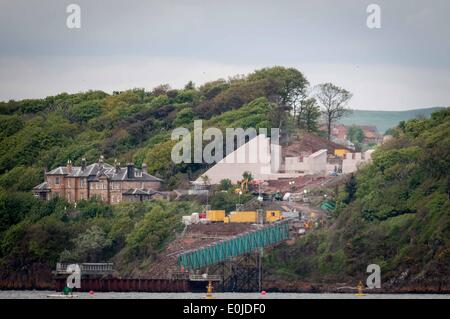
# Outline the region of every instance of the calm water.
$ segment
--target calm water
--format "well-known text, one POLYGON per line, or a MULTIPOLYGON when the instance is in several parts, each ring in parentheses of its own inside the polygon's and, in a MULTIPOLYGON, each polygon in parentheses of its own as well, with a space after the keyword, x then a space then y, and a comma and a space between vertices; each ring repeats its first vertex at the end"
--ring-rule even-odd
MULTIPOLYGON (((360 297, 350 294, 328 294, 320 293, 316 294, 308 293, 268 293, 264 296, 258 293, 215 293, 214 296, 217 299, 450 299, 450 294, 445 295, 439 294, 367 294, 366 296, 360 297)), ((79 297, 75 299, 199 299, 203 298, 205 294, 201 293, 129 293, 107 292, 99 292, 92 295, 85 293, 74 293, 79 297)), ((0 291, 0 299, 47 299, 49 295, 53 295, 58 294, 54 291, 0 291)))

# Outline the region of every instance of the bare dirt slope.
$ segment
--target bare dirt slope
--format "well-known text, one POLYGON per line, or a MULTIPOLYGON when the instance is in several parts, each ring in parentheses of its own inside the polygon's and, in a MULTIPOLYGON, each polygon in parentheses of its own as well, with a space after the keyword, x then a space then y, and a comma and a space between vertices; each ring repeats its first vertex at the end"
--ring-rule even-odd
POLYGON ((151 264, 150 268, 141 275, 150 278, 166 278, 171 276, 171 274, 181 271, 177 264, 177 254, 187 250, 203 247, 225 238, 229 238, 242 233, 252 230, 254 226, 250 224, 232 224, 217 223, 204 225, 202 224, 189 225, 186 230, 183 236, 179 237, 170 243, 162 253, 158 256, 156 261, 151 264))
POLYGON ((344 146, 327 140, 326 138, 309 133, 303 132, 305 133, 299 133, 299 136, 290 141, 289 145, 283 148, 283 157, 290 156, 288 157, 296 156, 300 156, 304 154, 309 154, 313 153, 322 149, 327 149, 329 154, 334 154, 334 149, 346 149, 351 150, 344 146))

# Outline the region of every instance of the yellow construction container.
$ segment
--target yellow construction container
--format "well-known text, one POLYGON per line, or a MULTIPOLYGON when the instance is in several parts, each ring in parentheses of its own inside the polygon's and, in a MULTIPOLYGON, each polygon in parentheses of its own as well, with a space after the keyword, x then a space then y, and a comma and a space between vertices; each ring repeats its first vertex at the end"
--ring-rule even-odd
POLYGON ((230 213, 229 217, 229 221, 232 223, 256 223, 257 221, 257 212, 255 211, 235 211, 230 213))
POLYGON ((349 152, 348 150, 344 149, 336 149, 335 148, 334 153, 335 156, 344 157, 345 154, 349 152))
POLYGON ((224 222, 225 214, 225 210, 208 210, 206 213, 206 217, 208 221, 215 222, 224 222))
POLYGON ((266 210, 266 222, 273 222, 278 221, 282 219, 283 219, 282 214, 283 213, 279 210, 266 210))

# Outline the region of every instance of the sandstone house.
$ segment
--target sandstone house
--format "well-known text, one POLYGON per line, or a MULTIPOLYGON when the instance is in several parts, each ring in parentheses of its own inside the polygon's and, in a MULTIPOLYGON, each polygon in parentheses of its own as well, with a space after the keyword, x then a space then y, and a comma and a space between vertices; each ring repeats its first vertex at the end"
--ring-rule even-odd
POLYGON ((72 162, 69 160, 66 166, 61 166, 45 173, 45 178, 44 182, 34 187, 33 191, 36 196, 44 200, 48 200, 56 196, 64 197, 68 202, 73 203, 82 200, 96 197, 109 204, 114 204, 126 201, 140 201, 152 198, 152 196, 160 194, 159 190, 162 180, 147 173, 147 167, 144 163, 141 169, 136 168, 133 163, 128 163, 125 167, 121 167, 119 162, 114 165, 105 163, 102 156, 98 162, 88 165, 86 164, 86 160, 82 158, 81 166, 72 166, 72 162))

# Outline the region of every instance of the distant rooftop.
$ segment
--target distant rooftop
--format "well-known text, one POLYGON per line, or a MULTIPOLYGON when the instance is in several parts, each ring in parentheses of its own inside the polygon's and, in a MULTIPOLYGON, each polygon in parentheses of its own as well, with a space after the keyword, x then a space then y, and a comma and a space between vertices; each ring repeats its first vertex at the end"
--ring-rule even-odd
POLYGON ((114 166, 100 161, 99 162, 88 165, 84 167, 82 166, 71 166, 73 165, 60 166, 46 173, 46 175, 64 175, 67 177, 86 177, 92 180, 98 180, 101 176, 105 176, 112 181, 116 180, 118 181, 122 180, 153 181, 162 181, 161 179, 149 174, 141 169, 136 168, 132 163, 124 167, 118 165, 114 166), (128 172, 129 167, 130 167, 132 174, 130 178, 128 172))

